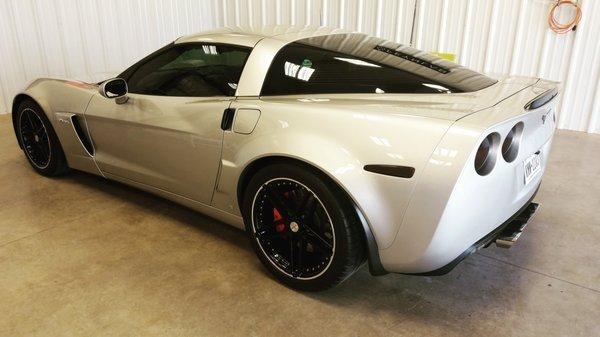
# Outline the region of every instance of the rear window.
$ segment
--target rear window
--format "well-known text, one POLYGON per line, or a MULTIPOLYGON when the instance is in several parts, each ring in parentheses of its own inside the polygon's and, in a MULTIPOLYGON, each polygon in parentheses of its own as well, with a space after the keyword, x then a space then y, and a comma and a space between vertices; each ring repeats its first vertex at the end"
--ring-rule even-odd
POLYGON ((283 47, 274 59, 267 74, 261 95, 323 94, 330 93, 456 93, 478 91, 497 82, 484 75, 438 57, 415 49, 382 39, 360 34, 338 34, 300 40, 283 47))

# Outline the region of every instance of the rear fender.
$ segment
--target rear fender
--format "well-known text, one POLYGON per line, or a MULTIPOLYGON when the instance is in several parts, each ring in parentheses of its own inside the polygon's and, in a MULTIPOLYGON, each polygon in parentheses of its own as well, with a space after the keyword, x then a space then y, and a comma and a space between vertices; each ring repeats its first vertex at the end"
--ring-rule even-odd
MULTIPOLYGON (((357 218, 362 228, 367 249, 367 256, 370 273, 374 275, 382 275, 387 273, 380 261, 378 245, 372 229, 363 212, 356 201, 336 177, 336 172, 343 174, 350 173, 342 171, 356 171, 353 175, 362 181, 373 184, 368 175, 358 178, 360 170, 356 170, 355 159, 346 154, 335 158, 329 158, 329 167, 321 167, 316 163, 324 158, 310 158, 309 152, 302 155, 286 153, 275 153, 268 155, 256 153, 250 154, 245 149, 239 152, 248 155, 242 160, 249 163, 241 169, 231 166, 230 162, 224 161, 213 204, 219 206, 224 202, 229 209, 241 215, 240 206, 243 201, 242 184, 246 174, 251 175, 253 170, 248 170, 254 163, 266 164, 274 162, 289 162, 307 166, 325 175, 344 191, 354 206, 357 218), (231 203, 232 189, 238 190, 237 203, 231 203)), ((334 146, 316 138, 307 141, 308 144, 324 146, 334 146)), ((269 140, 264 138, 248 148, 263 148, 269 140)), ((236 137, 229 133, 227 136, 236 137)))
POLYGON ((405 118, 389 114, 380 114, 374 108, 365 113, 348 111, 345 107, 333 110, 296 102, 292 104, 283 104, 261 101, 244 101, 234 102, 235 108, 261 109, 260 121, 250 136, 225 130, 220 174, 212 203, 213 206, 235 214, 241 214, 237 196, 239 179, 244 169, 257 160, 272 156, 292 158, 306 163, 325 173, 330 179, 343 189, 362 212, 371 229, 380 249, 390 244, 410 199, 414 185, 433 150, 452 122, 411 117, 405 118), (364 171, 364 166, 369 164, 407 166, 415 169, 415 175, 409 178, 401 178, 364 171))

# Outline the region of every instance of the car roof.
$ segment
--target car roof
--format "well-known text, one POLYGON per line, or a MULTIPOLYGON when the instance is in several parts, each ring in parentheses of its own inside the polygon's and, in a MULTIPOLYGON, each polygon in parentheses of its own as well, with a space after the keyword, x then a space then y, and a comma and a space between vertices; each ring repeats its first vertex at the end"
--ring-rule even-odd
POLYGON ((353 33, 344 29, 310 25, 305 26, 289 25, 269 25, 260 27, 246 26, 230 26, 181 37, 174 42, 177 43, 205 42, 224 43, 230 43, 252 47, 259 41, 265 38, 270 38, 279 40, 287 43, 306 38, 327 35, 353 33))

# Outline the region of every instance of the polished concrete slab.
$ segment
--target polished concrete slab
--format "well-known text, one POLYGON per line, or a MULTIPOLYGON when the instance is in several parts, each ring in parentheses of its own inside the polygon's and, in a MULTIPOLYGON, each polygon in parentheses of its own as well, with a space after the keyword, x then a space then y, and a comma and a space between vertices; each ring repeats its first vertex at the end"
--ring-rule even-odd
POLYGON ((364 267, 345 283, 328 292, 313 294, 298 293, 281 286, 268 275, 255 257, 242 232, 162 199, 98 177, 75 172, 59 179, 48 179, 34 173, 16 144, 8 115, 0 117, 0 336, 222 336, 333 335, 356 336, 436 335, 453 336, 600 336, 600 136, 564 131, 558 133, 544 182, 537 198, 543 205, 517 245, 509 250, 488 248, 472 256, 447 275, 440 277, 422 277, 395 275, 372 277, 364 267))

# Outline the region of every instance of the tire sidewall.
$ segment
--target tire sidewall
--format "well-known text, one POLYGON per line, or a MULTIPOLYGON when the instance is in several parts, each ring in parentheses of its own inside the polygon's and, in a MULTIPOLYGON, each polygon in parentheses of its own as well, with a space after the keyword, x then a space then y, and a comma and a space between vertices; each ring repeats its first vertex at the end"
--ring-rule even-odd
POLYGON ((284 164, 275 164, 259 171, 250 181, 244 196, 242 210, 246 231, 254 250, 265 267, 279 280, 286 285, 294 288, 309 291, 322 290, 340 282, 340 275, 345 274, 349 251, 349 236, 353 235, 348 231, 349 220, 343 211, 345 200, 335 193, 332 186, 310 171, 294 165, 284 164), (278 178, 286 178, 296 180, 310 189, 322 203, 330 217, 335 235, 335 251, 331 263, 323 274, 313 279, 302 280, 291 277, 281 272, 265 254, 254 237, 252 211, 254 196, 265 182, 278 178))

